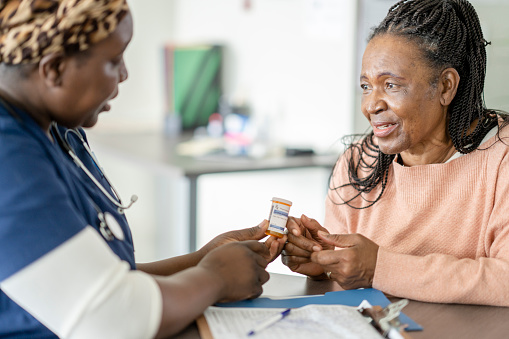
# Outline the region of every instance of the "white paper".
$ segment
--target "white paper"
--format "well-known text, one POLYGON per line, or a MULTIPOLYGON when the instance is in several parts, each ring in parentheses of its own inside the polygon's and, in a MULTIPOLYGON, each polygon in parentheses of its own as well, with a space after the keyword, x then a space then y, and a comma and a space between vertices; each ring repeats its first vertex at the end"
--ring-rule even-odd
POLYGON ((239 338, 272 339, 290 338, 294 339, 305 338, 335 339, 348 338, 378 339, 383 338, 354 307, 339 305, 308 305, 300 308, 293 309, 288 316, 269 327, 251 336, 247 335, 250 330, 267 319, 285 310, 284 308, 247 308, 209 307, 204 314, 214 339, 235 339, 239 338))

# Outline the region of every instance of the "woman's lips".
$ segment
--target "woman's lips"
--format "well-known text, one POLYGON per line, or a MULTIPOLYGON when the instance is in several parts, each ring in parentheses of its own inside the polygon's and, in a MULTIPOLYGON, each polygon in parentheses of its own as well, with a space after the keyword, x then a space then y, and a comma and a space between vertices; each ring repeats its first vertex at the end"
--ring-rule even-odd
POLYGON ((392 133, 398 126, 398 124, 392 123, 378 123, 373 125, 373 131, 375 136, 381 138, 386 137, 392 133))

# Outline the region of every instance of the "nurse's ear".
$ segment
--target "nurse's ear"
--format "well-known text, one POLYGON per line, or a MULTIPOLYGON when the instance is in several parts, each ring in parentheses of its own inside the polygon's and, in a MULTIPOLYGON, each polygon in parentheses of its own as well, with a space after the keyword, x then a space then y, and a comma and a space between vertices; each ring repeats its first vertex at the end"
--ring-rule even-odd
POLYGON ((67 65, 67 60, 62 53, 51 53, 41 58, 39 65, 39 75, 45 84, 47 86, 51 88, 58 87, 62 86, 63 80, 63 74, 67 65))

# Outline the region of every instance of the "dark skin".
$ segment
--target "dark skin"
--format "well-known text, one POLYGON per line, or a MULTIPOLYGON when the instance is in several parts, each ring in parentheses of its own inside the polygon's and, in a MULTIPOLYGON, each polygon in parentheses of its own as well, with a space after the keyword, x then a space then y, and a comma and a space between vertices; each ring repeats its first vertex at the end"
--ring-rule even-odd
MULTIPOLYGON (((48 136, 52 140, 49 130, 52 120, 68 128, 95 126, 99 113, 109 110, 108 102, 118 94, 118 85, 127 79, 128 74, 123 58, 123 54, 131 39, 133 31, 132 15, 127 14, 120 22, 115 31, 108 37, 90 48, 87 52, 69 56, 57 51, 45 56, 36 64, 14 67, 0 66, 0 96, 9 103, 26 111, 48 136)), ((209 306, 219 301, 232 301, 257 297, 262 293, 262 285, 270 278, 265 268, 282 250, 287 238, 277 239, 271 236, 264 242, 258 241, 266 237, 265 232, 269 225, 265 219, 259 226, 229 232, 219 235, 199 250, 193 253, 153 263, 138 264, 138 269, 152 275, 161 290, 163 302, 163 310, 157 337, 166 337, 176 334, 191 323, 209 306)))
MULTIPOLYGON (((450 105, 456 94, 460 78, 458 72, 452 68, 441 70, 431 68, 417 45, 408 39, 399 36, 383 35, 374 38, 369 42, 363 57, 360 85, 363 92, 361 106, 361 110, 372 126, 379 147, 385 154, 399 154, 405 166, 412 166, 446 162, 456 151, 447 132, 447 113, 450 105), (433 84, 433 78, 439 79, 433 84)), ((303 216, 299 219, 294 217, 287 225, 289 231, 288 242, 283 252, 283 263, 293 271, 304 274, 316 279, 326 279, 329 271, 329 277, 339 283, 344 289, 367 288, 372 286, 376 267, 379 245, 360 234, 331 234, 315 220, 303 216)))
POLYGON ((288 238, 289 242, 284 249, 282 260, 292 271, 307 275, 314 279, 328 279, 326 272, 330 272, 330 278, 338 282, 343 289, 352 289, 371 286, 375 268, 378 245, 359 234, 331 234, 315 220, 303 215, 300 219, 294 218, 286 225, 290 231, 288 238))
MULTIPOLYGON (((249 240, 260 240, 266 237, 265 232, 268 227, 268 223, 266 219, 258 225, 250 228, 235 230, 224 233, 217 236, 197 251, 192 253, 159 261, 150 263, 138 263, 137 268, 151 274, 165 276, 173 274, 189 267, 196 266, 205 255, 216 248, 228 243, 249 240)), ((277 258, 285 245, 288 236, 279 239, 271 236, 266 239, 264 243, 269 251, 269 263, 277 258)))
POLYGON ((178 333, 201 314, 209 306, 217 302, 233 301, 258 297, 263 292, 262 285, 269 279, 269 275, 265 270, 266 266, 280 254, 286 241, 286 237, 279 239, 269 236, 264 243, 257 241, 266 237, 265 233, 269 223, 265 220, 257 226, 224 233, 216 237, 199 250, 192 253, 151 263, 138 264, 137 268, 142 271, 154 275, 163 293, 163 315, 158 337, 165 337, 178 333))

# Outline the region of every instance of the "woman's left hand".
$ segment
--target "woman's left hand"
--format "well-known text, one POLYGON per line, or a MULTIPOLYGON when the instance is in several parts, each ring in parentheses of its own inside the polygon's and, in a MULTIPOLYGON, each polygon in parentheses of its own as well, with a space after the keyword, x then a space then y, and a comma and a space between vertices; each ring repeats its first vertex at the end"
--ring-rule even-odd
MULTIPOLYGON (((248 228, 226 232, 217 236, 199 250, 202 255, 202 257, 215 248, 228 243, 237 241, 256 240, 260 240, 266 237, 265 231, 268 229, 268 220, 263 220, 259 225, 249 228, 248 228)), ((266 258, 270 263, 279 256, 287 240, 286 234, 284 237, 280 238, 269 236, 265 243, 270 253, 270 258, 266 258)))
POLYGON ((359 234, 330 234, 320 231, 318 234, 322 241, 336 247, 335 250, 324 250, 311 253, 311 261, 322 266, 325 272, 331 272, 327 275, 332 279, 338 282, 341 287, 345 289, 368 288, 372 286, 373 279, 375 271, 378 251, 379 246, 369 239, 359 234))

